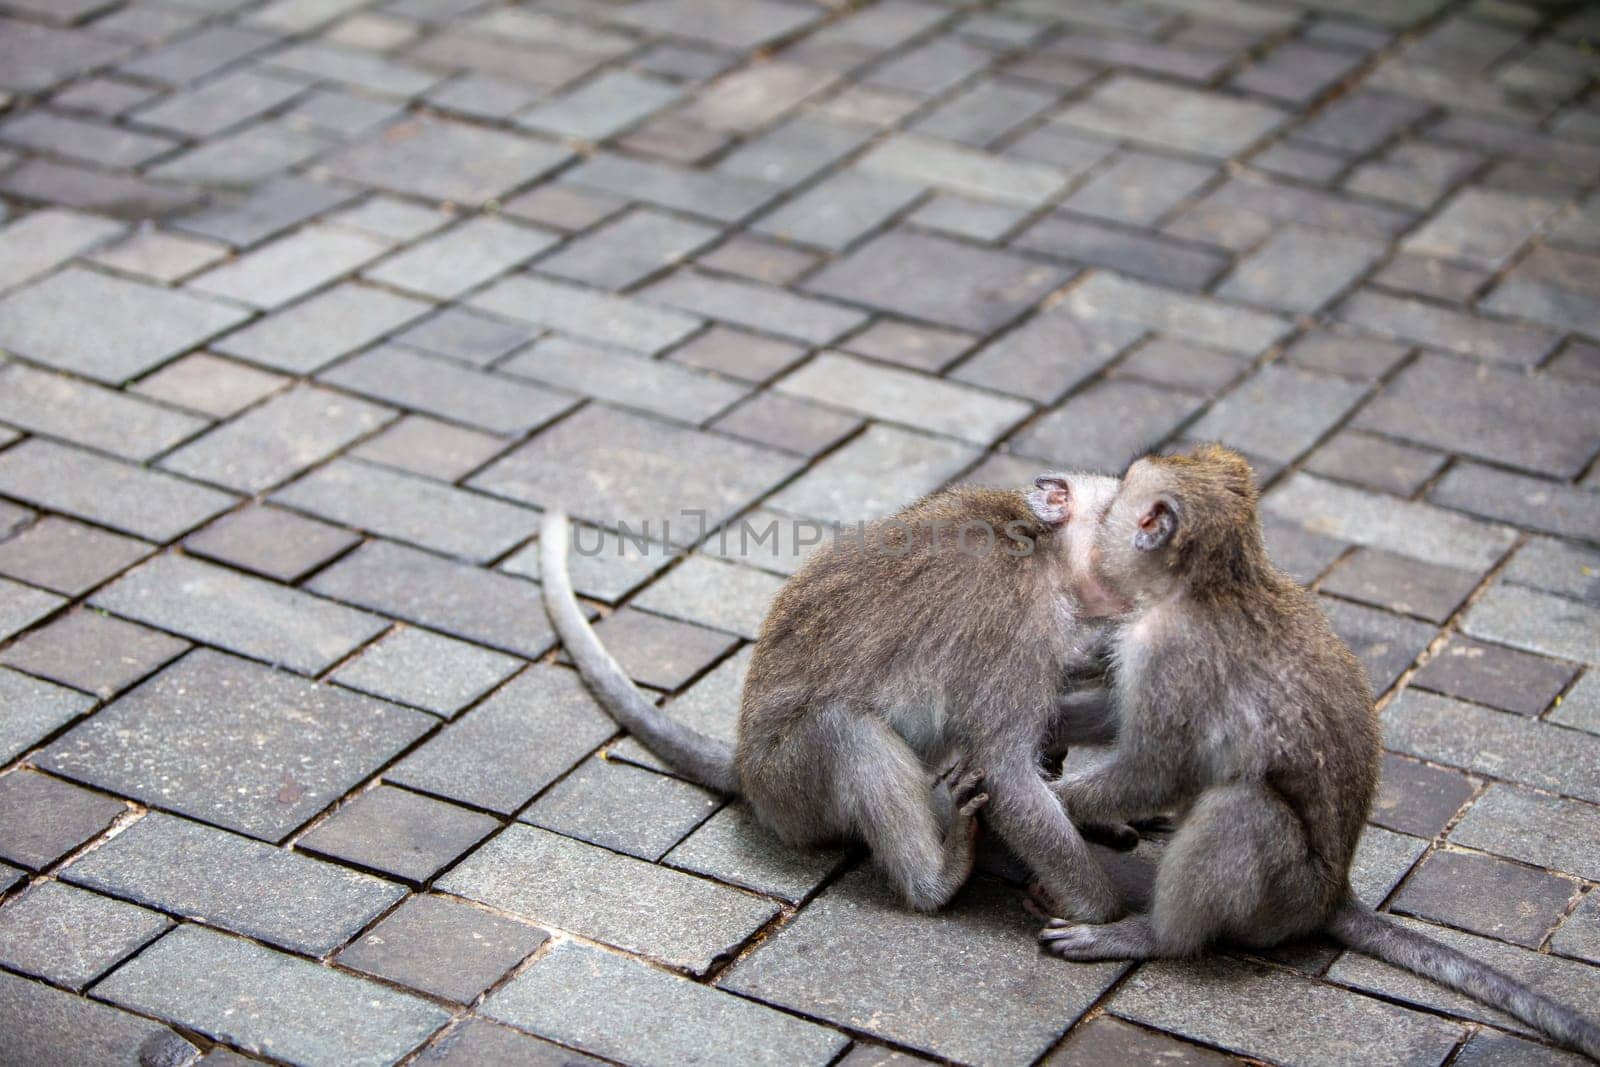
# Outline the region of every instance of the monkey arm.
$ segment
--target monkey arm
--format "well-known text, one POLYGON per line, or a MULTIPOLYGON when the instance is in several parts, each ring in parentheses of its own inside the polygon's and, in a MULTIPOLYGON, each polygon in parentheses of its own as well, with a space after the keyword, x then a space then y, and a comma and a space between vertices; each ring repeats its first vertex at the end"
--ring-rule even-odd
POLYGON ((1059 695, 1041 747, 1044 755, 1058 761, 1069 747, 1077 745, 1104 745, 1113 743, 1117 736, 1119 717, 1111 691, 1103 685, 1089 685, 1066 691, 1059 695))
POLYGON ((1182 800, 1174 786, 1171 773, 1162 773, 1152 766, 1147 766, 1123 745, 1101 761, 1077 773, 1065 776, 1048 785, 1054 796, 1075 823, 1120 823, 1155 815, 1173 809, 1182 800))
POLYGON ((985 783, 991 799, 986 813, 988 824, 1031 870, 1061 911, 1085 922, 1107 922, 1121 914, 1123 909, 1107 877, 1091 857, 1086 844, 1031 760, 1012 757, 992 766, 985 783))

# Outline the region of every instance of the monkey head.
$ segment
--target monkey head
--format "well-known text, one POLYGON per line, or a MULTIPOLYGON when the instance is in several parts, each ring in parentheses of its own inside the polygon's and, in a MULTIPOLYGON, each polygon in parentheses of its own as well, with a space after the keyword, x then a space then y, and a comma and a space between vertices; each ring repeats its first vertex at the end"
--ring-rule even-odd
POLYGON ((1125 473, 1118 492, 1100 524, 1095 540, 1094 567, 1097 580, 1114 594, 1132 602, 1159 600, 1181 590, 1200 592, 1250 581, 1264 562, 1254 473, 1246 460, 1236 452, 1216 444, 1203 444, 1185 453, 1164 456, 1152 455, 1137 459, 1125 473))
POLYGON ((1077 615, 1083 618, 1103 618, 1122 613, 1129 605, 1105 588, 1097 579, 1093 562, 1097 530, 1106 511, 1117 494, 1119 483, 1115 477, 1078 472, 1048 472, 1035 479, 1035 488, 1026 493, 1029 510, 1046 529, 1052 557, 1061 572, 1060 586, 1074 602, 1077 615))

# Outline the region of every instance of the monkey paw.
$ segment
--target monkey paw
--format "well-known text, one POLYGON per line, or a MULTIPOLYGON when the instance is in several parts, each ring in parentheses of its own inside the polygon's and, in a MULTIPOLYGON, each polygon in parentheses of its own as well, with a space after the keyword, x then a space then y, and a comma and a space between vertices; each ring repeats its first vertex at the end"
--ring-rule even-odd
POLYGON ((1101 929, 1095 926, 1076 923, 1065 919, 1051 918, 1040 932, 1038 938, 1044 950, 1061 958, 1083 962, 1099 961, 1126 958, 1113 947, 1107 944, 1101 929))
POLYGON ((1133 851, 1141 841, 1141 832, 1132 825, 1120 823, 1105 824, 1095 823, 1086 823, 1079 827, 1081 833, 1085 840, 1122 852, 1133 851))

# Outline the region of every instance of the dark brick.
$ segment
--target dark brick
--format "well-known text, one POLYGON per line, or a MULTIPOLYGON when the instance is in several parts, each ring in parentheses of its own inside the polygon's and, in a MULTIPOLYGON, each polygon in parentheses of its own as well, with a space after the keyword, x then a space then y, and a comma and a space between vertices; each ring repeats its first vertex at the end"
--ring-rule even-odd
POLYGON ((1319 601, 1336 634, 1351 647, 1365 668, 1375 697, 1385 691, 1416 659, 1437 633, 1434 626, 1372 609, 1324 597, 1319 601))
POLYGON ((360 541, 359 535, 275 507, 254 505, 224 517, 185 539, 184 546, 191 553, 231 564, 267 577, 292 583, 360 541))
POLYGON ((56 778, 21 767, 0 778, 0 858, 33 870, 43 869, 105 830, 116 817, 129 810, 125 802, 92 792, 56 778))
POLYGON ((1039 252, 1077 264, 1100 267, 1182 289, 1201 290, 1227 266, 1227 256, 1210 248, 1127 231, 1055 213, 1025 230, 1010 243, 1016 246, 1039 252))
POLYGON ((59 517, 47 516, 0 544, 0 573, 71 596, 81 595, 146 556, 153 548, 147 543, 59 517))
POLYGON ((14 642, 0 657, 0 662, 92 694, 105 701, 191 647, 186 641, 91 610, 78 609, 60 617, 14 642))
MULTIPOLYGON (((460 1003, 470 1002, 549 939, 545 931, 442 896, 429 894, 410 898, 369 932, 337 955, 336 959, 341 965, 460 1003)), ((435 1062, 425 1056, 421 1062, 435 1062)))
POLYGON ((1370 815, 1371 821, 1376 825, 1400 832, 1426 838, 1433 838, 1443 831, 1477 789, 1479 783, 1459 771, 1436 767, 1386 752, 1383 756, 1381 784, 1370 815))
POLYGON ((1579 887, 1577 883, 1494 857, 1474 853, 1439 851, 1431 853, 1405 883, 1392 905, 1394 910, 1536 949, 1564 915, 1568 904, 1579 887))
POLYGON ((624 609, 609 616, 594 628, 609 650, 630 676, 640 683, 659 689, 676 690, 736 644, 735 639, 703 628, 628 609, 624 609))
POLYGON ((1474 463, 1458 462, 1440 480, 1430 493, 1430 499, 1445 506, 1561 536, 1594 541, 1600 528, 1600 495, 1563 483, 1514 473, 1474 463))
POLYGON ((173 923, 167 916, 55 881, 41 882, 0 911, 0 962, 17 971, 38 976, 71 989, 79 991, 122 960, 167 930, 173 923))
POLYGON ((1361 548, 1343 562, 1323 580, 1320 587, 1323 591, 1383 608, 1399 614, 1415 615, 1436 623, 1443 623, 1477 586, 1481 576, 1472 572, 1434 565, 1375 549, 1361 548))
POLYGON ((514 673, 522 663, 516 658, 419 629, 400 627, 363 651, 359 657, 339 669, 331 678, 339 684, 450 718, 514 673))
POLYGON ((1203 1047, 1182 1042, 1162 1033, 1135 1026, 1109 1015, 1103 1015, 1084 1023, 1071 1032, 1064 1043, 1040 1062, 1040 1067, 1093 1067, 1108 1063, 1159 1063, 1166 1067, 1217 1067, 1238 1062, 1233 1058, 1203 1047))
POLYGON ((1423 688, 1530 716, 1539 716, 1566 687, 1577 672, 1572 666, 1499 646, 1483 644, 1457 635, 1424 666, 1413 679, 1413 684, 1423 688))
POLYGON ((519 818, 524 822, 646 860, 656 861, 715 811, 721 801, 717 795, 684 781, 603 758, 591 758, 580 765, 533 803, 519 818))
POLYGON ((771 391, 763 391, 710 423, 712 429, 749 441, 808 457, 820 454, 863 425, 864 419, 771 391))
POLYGON ((499 827, 495 818, 403 790, 379 785, 344 805, 295 842, 298 848, 395 877, 415 885, 428 880, 499 827))
POLYGON ((1305 465, 1307 470, 1403 496, 1410 496, 1437 473, 1446 461, 1446 456, 1354 430, 1347 430, 1339 433, 1310 456, 1305 465))
POLYGON ((413 1062, 422 1067, 592 1067, 603 1062, 479 1017, 469 1017, 459 1025, 448 1029, 438 1038, 427 1046, 413 1062))

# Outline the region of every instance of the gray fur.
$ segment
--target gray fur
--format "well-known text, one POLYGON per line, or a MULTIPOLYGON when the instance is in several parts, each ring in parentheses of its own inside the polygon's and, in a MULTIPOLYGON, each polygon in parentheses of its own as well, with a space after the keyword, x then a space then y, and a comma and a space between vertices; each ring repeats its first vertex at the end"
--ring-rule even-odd
POLYGON ((1375 790, 1381 742, 1367 682, 1359 662, 1332 632, 1313 597, 1269 563, 1262 544, 1252 471, 1236 453, 1204 445, 1188 456, 1143 459, 1131 467, 1096 539, 1103 583, 1135 605, 1112 633, 1116 704, 1121 720, 1115 748, 1102 762, 1058 781, 1053 788, 1075 818, 1119 822, 1170 810, 1179 814, 1178 832, 1160 857, 1149 911, 1103 926, 1053 920, 1040 935, 1049 951, 1077 961, 1191 956, 1221 940, 1261 949, 1317 931, 1508 1012, 1562 1044, 1600 1059, 1600 1030, 1574 1013, 1474 959, 1382 919, 1352 898, 1348 870, 1375 790))
POLYGON ((1039 771, 1042 749, 1084 735, 1105 736, 1112 718, 1093 696, 1059 700, 1065 675, 1095 662, 1101 627, 1083 620, 1083 604, 1105 613, 1105 591, 1085 584, 1093 532, 1117 482, 1102 476, 1056 475, 1026 494, 964 487, 939 493, 868 529, 868 538, 842 537, 816 553, 778 595, 760 634, 744 690, 736 752, 676 724, 641 696, 589 628, 564 576, 565 517, 548 513, 542 528, 544 598, 557 630, 598 697, 625 727, 679 772, 723 792, 744 794, 759 818, 791 845, 809 846, 846 840, 863 840, 906 903, 922 911, 940 908, 970 875, 978 809, 988 803, 987 822, 1033 870, 1052 899, 1081 918, 1102 921, 1119 913, 1119 900, 1039 771), (986 523, 1000 535, 994 552, 961 551, 957 531, 971 520, 986 523), (1008 552, 1005 531, 1011 523, 1033 543, 1028 555, 1008 552), (958 753, 965 769, 940 781, 933 772, 958 753))

